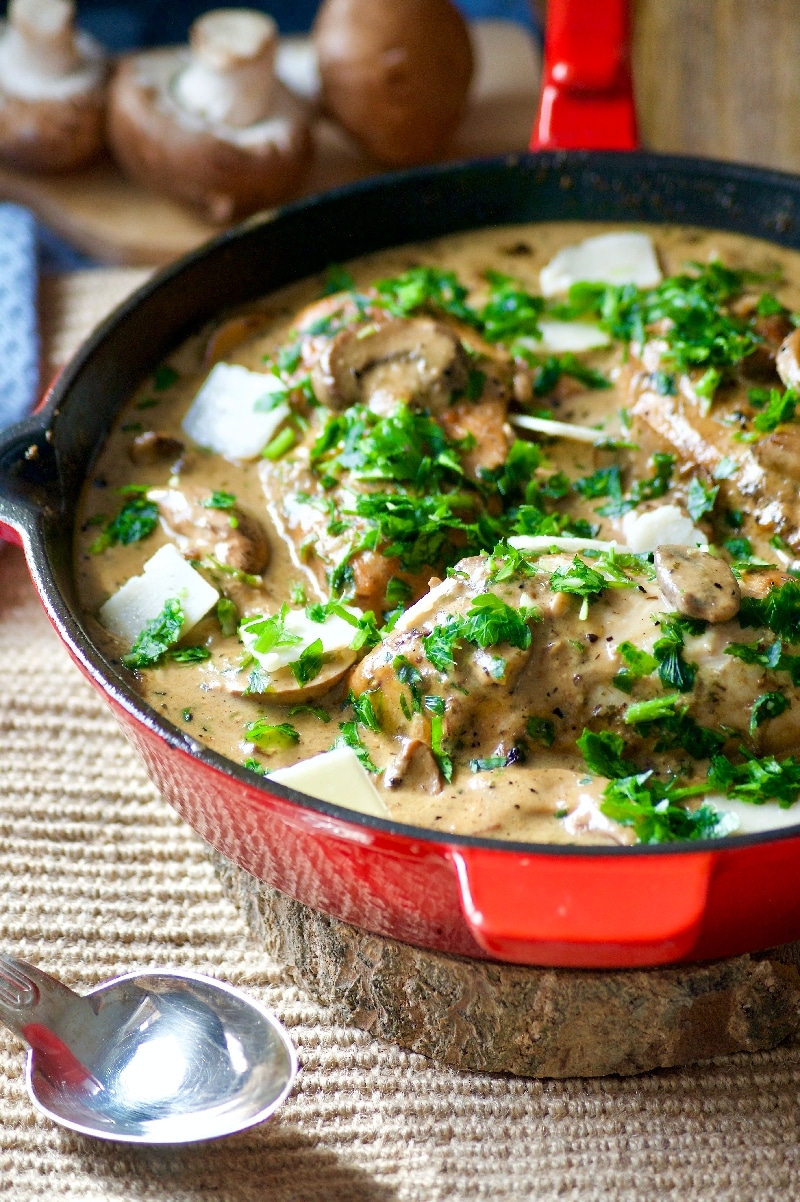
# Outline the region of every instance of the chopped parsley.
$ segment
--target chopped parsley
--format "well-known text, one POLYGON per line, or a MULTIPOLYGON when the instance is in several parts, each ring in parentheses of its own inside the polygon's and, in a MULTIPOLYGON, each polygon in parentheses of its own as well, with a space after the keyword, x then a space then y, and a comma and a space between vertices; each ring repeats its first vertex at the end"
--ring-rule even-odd
MULTIPOLYGON (((763 408, 757 414, 753 420, 753 429, 761 434, 772 433, 780 424, 791 421, 795 418, 795 412, 800 396, 797 391, 790 387, 782 393, 777 389, 772 389, 767 393, 763 408)), ((762 390, 751 389, 749 395, 751 404, 762 390)))
POLYGON ((97 554, 114 545, 129 545, 148 537, 154 530, 158 522, 158 509, 155 503, 147 499, 145 495, 139 493, 124 503, 118 514, 107 522, 101 533, 92 543, 89 548, 90 554, 97 554))
POLYGON ((443 698, 438 696, 425 696, 424 701, 425 709, 430 713, 431 749, 438 766, 445 779, 451 782, 454 768, 452 759, 446 752, 444 748, 444 730, 443 721, 445 713, 445 702, 443 698))
POLYGON ((392 667, 399 682, 409 689, 411 700, 409 705, 404 695, 401 695, 400 702, 406 719, 410 721, 412 713, 422 713, 422 676, 418 669, 403 655, 397 655, 392 662, 392 667))
POLYGON ((578 478, 573 483, 572 487, 578 494, 587 499, 595 499, 610 496, 617 498, 622 498, 621 476, 620 468, 616 465, 596 470, 592 475, 578 478))
POLYGON ((611 381, 600 372, 581 362, 575 354, 568 352, 557 355, 553 354, 542 357, 532 352, 525 346, 517 344, 513 348, 513 352, 523 358, 533 369, 532 387, 535 397, 544 397, 550 394, 564 376, 574 379, 588 389, 596 390, 611 388, 611 381))
POLYGON ((299 685, 305 685, 317 677, 321 671, 324 660, 324 650, 322 640, 318 638, 305 647, 298 658, 289 664, 292 674, 299 685))
POLYGON ((373 762, 366 747, 363 743, 358 733, 357 723, 354 721, 339 724, 340 733, 334 742, 331 750, 342 747, 349 747, 354 751, 359 761, 366 770, 372 773, 377 773, 381 770, 373 762))
POLYGON ((781 761, 772 756, 758 757, 748 756, 742 764, 735 765, 725 756, 720 755, 713 758, 708 775, 709 787, 723 793, 729 797, 759 805, 771 800, 776 800, 781 808, 788 808, 796 802, 800 791, 800 761, 791 756, 781 761))
POLYGON ((309 713, 323 723, 327 723, 331 720, 330 716, 324 708, 307 704, 301 704, 293 707, 288 710, 289 717, 304 713, 309 713))
POLYGON ((635 764, 622 757, 626 747, 623 737, 611 731, 593 732, 585 728, 582 734, 576 743, 590 772, 594 775, 614 779, 635 773, 635 764))
POLYGON ((205 508, 221 510, 229 510, 235 507, 236 503, 236 499, 235 495, 223 490, 215 490, 206 498, 199 503, 205 508))
POLYGON ((650 373, 650 381, 654 389, 659 395, 666 396, 675 396, 677 393, 677 387, 675 377, 673 374, 658 370, 650 373))
POLYGON ((379 700, 379 694, 375 693, 365 692, 357 696, 351 688, 347 698, 347 703, 353 708, 356 722, 375 732, 380 732, 381 724, 372 702, 372 696, 379 700))
POLYGON ((179 374, 174 368, 167 364, 163 364, 156 368, 153 377, 153 384, 154 390, 159 392, 168 390, 181 379, 179 374))
POLYGON ((251 617, 242 622, 239 629, 241 634, 245 633, 250 636, 255 636, 255 640, 252 645, 252 652, 256 654, 266 654, 284 647, 294 646, 302 643, 303 639, 286 628, 286 620, 289 614, 289 606, 285 603, 278 613, 270 617, 251 617))
POLYGON ((492 771, 497 769, 506 767, 507 763, 507 756, 494 756, 492 757, 470 759, 469 763, 470 769, 473 773, 485 771, 492 771))
POLYGON ((650 478, 634 481, 627 497, 623 497, 612 477, 608 477, 611 484, 609 490, 610 502, 596 511, 601 515, 613 518, 618 518, 635 508, 644 501, 659 498, 670 489, 675 461, 675 456, 665 452, 655 452, 651 459, 653 474, 650 478))
POLYGON ((647 700, 631 704, 625 709, 624 720, 626 724, 637 724, 653 722, 669 716, 674 716, 676 704, 680 698, 681 694, 678 692, 670 694, 666 694, 647 700))
POLYGON ((793 580, 789 580, 778 586, 772 585, 766 596, 762 598, 742 597, 738 620, 742 627, 758 626, 767 627, 780 637, 792 642, 800 642, 800 584, 793 580))
POLYGON ((790 707, 790 701, 784 694, 776 691, 762 693, 753 703, 751 709, 751 714, 749 726, 749 732, 752 737, 757 728, 765 722, 781 715, 790 707))
POLYGON ((731 478, 739 469, 739 463, 734 459, 728 456, 723 456, 719 461, 714 469, 713 476, 715 480, 722 480, 731 478))
POLYGON ((717 260, 706 264, 692 263, 687 272, 668 277, 653 289, 642 290, 630 284, 620 286, 585 283, 573 284, 566 301, 550 307, 553 315, 567 320, 591 316, 613 337, 626 343, 647 341, 648 327, 659 325, 659 336, 666 342, 663 366, 683 373, 697 367, 722 369, 735 365, 752 353, 762 340, 746 320, 726 312, 724 306, 737 297, 754 277, 752 272, 730 269, 717 260))
POLYGON ((705 791, 705 786, 676 787, 673 781, 665 783, 654 777, 651 772, 642 772, 611 781, 604 791, 600 809, 603 814, 624 826, 632 827, 640 843, 654 844, 714 837, 721 833, 721 817, 713 807, 704 804, 695 810, 689 810, 679 803, 682 799, 705 791))
POLYGON ((771 643, 756 642, 748 643, 731 643, 725 649, 725 654, 734 656, 746 663, 757 664, 774 671, 785 671, 789 673, 794 686, 800 685, 800 655, 795 655, 783 652, 783 642, 779 639, 771 643))
POLYGON ((168 650, 165 654, 173 661, 179 663, 189 664, 201 662, 208 660, 211 655, 211 651, 206 647, 198 645, 168 650))
POLYGON ((736 560, 749 560, 753 554, 753 548, 750 540, 744 537, 726 539, 723 543, 724 549, 736 560))
POLYGON ((545 303, 543 297, 530 294, 510 277, 494 271, 489 271, 485 274, 490 286, 489 298, 479 314, 484 336, 489 342, 511 342, 521 337, 542 338, 537 322, 544 309, 545 303))
POLYGON ((527 649, 531 642, 531 632, 527 622, 540 618, 538 611, 529 607, 516 610, 494 594, 487 592, 474 597, 468 612, 460 616, 450 615, 421 640, 428 659, 438 671, 446 673, 454 666, 456 652, 461 642, 465 641, 483 649, 505 643, 520 649, 527 649))
POLYGON ((654 644, 653 653, 658 663, 658 671, 661 682, 666 688, 676 688, 681 692, 688 692, 693 688, 697 668, 696 664, 686 662, 683 656, 684 634, 688 633, 694 635, 702 633, 707 625, 704 621, 685 617, 677 613, 661 614, 659 621, 662 635, 654 644))
POLYGON ((344 268, 340 265, 336 264, 328 265, 325 275, 325 281, 322 296, 328 296, 343 291, 349 291, 355 288, 355 281, 351 274, 344 268))
POLYGON ((617 673, 613 679, 613 684, 618 688, 627 693, 631 692, 635 680, 651 674, 658 668, 658 660, 652 655, 635 647, 630 641, 624 641, 618 646, 618 651, 626 666, 617 673))
POLYGON ((215 612, 222 634, 226 637, 234 635, 238 629, 239 621, 239 615, 236 605, 229 599, 225 597, 220 597, 216 603, 215 612))
POLYGON ((132 669, 139 669, 155 666, 178 640, 185 620, 185 616, 179 600, 175 598, 166 601, 160 613, 153 619, 147 623, 134 642, 129 653, 121 657, 122 664, 132 669))
POLYGON ((606 578, 600 573, 575 556, 570 567, 564 569, 558 568, 551 575, 549 584, 551 591, 574 595, 582 598, 582 604, 579 616, 582 620, 587 617, 589 601, 597 598, 608 585, 606 578))
POLYGON ((346 470, 359 480, 411 483, 422 493, 458 479, 463 475, 459 456, 461 444, 449 440, 443 430, 427 413, 414 410, 404 403, 398 403, 388 416, 379 416, 360 403, 329 417, 311 450, 310 460, 312 469, 333 481, 346 470))
POLYGON ((391 624, 405 611, 413 596, 413 590, 407 582, 398 577, 392 576, 386 585, 385 600, 386 609, 384 616, 387 623, 391 624))
POLYGON ((553 721, 550 719, 534 715, 530 715, 527 720, 525 727, 526 732, 529 737, 541 743, 547 748, 551 747, 555 740, 555 729, 553 721))
POLYGON ((693 521, 697 521, 707 514, 712 512, 720 486, 707 486, 699 477, 692 477, 688 487, 687 496, 687 506, 688 512, 693 521))
POLYGON ((270 441, 263 449, 261 453, 262 457, 272 461, 276 461, 293 448, 297 441, 297 435, 294 429, 287 426, 270 441))
POLYGON ((398 276, 376 282, 377 303, 395 316, 405 317, 421 310, 446 313, 474 327, 481 327, 480 318, 466 302, 468 291, 454 273, 429 266, 421 266, 412 268, 398 276))
POLYGON ((247 741, 254 743, 261 751, 269 752, 290 748, 300 742, 300 734, 291 723, 270 724, 266 718, 261 718, 247 724, 244 729, 247 741))

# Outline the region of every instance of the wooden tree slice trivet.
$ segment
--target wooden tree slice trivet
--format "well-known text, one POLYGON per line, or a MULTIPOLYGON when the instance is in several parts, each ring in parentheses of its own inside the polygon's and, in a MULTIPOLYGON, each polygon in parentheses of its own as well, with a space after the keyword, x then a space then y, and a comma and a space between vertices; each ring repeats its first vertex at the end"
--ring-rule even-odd
POLYGON ((537 968, 455 957, 371 934, 308 908, 265 884, 215 852, 212 859, 225 892, 243 912, 252 932, 314 998, 332 1008, 338 1019, 456 1068, 541 1077, 595 1076, 638 1073, 736 1052, 765 1050, 778 1044, 800 1029, 800 944, 716 962, 644 970, 594 971, 537 968))

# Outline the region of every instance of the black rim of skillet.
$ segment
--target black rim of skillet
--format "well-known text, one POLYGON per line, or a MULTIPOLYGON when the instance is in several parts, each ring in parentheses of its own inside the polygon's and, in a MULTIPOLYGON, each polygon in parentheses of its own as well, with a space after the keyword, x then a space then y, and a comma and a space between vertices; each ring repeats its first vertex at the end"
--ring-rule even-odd
POLYGON ((799 826, 729 838, 619 847, 536 844, 449 834, 363 815, 263 779, 200 743, 156 713, 98 651, 84 625, 75 595, 72 568, 73 521, 77 498, 116 415, 141 382, 168 353, 207 322, 291 282, 368 252, 482 227, 541 221, 621 222, 689 225, 755 236, 784 247, 800 249, 800 177, 713 160, 632 152, 542 152, 417 169, 352 185, 247 220, 155 274, 100 325, 60 375, 42 411, 0 435, 0 515, 22 524, 29 569, 50 617, 75 658, 103 692, 167 744, 240 783, 354 825, 437 845, 554 856, 607 857, 735 850, 750 845, 796 838, 799 826))

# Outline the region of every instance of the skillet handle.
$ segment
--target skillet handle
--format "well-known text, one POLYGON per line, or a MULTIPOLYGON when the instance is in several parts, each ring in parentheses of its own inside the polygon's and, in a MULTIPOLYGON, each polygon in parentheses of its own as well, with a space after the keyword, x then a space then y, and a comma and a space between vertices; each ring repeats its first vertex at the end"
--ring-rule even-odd
POLYGON ((60 477, 55 453, 51 444, 47 415, 40 411, 30 417, 0 432, 0 539, 21 544, 25 533, 42 515, 59 513, 63 503, 60 477))
POLYGON ((457 875, 463 914, 474 938, 491 956, 517 963, 589 968, 631 968, 670 962, 687 957, 696 945, 705 911, 714 858, 712 853, 655 854, 579 855, 558 852, 540 856, 483 848, 464 847, 450 850, 457 875))
POLYGON ((544 63, 540 103, 530 142, 530 150, 581 149, 632 150, 639 146, 631 78, 629 0, 548 0, 544 63))

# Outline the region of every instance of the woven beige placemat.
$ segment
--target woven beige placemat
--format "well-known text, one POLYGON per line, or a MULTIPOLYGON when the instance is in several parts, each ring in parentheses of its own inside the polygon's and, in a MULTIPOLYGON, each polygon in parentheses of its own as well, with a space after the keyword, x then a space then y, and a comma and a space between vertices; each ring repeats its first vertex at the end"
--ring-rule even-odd
MULTIPOLYGON (((298 1046, 302 1069, 294 1095, 276 1117, 258 1129, 223 1141, 179 1149, 143 1149, 91 1141, 55 1127, 32 1110, 23 1084, 23 1045, 0 1029, 0 1194, 19 1202, 42 1198, 152 1200, 156 1202, 436 1202, 440 1199, 549 1200, 792 1202, 800 1196, 800 1043, 777 1051, 637 1078, 550 1082, 461 1074, 334 1024, 324 1010, 300 994, 253 941, 237 913, 223 896, 200 841, 159 798, 100 699, 75 669, 52 632, 32 590, 20 551, 6 547, 0 563, 0 944, 53 971, 80 991, 131 968, 169 965, 214 975, 246 988, 280 1014, 298 1046)), ((136 273, 96 275, 83 312, 97 314, 102 288, 108 304, 137 282, 136 273)), ((58 304, 75 329, 80 280, 64 283, 58 304)), ((57 329, 48 333, 47 346, 65 345, 57 329)))

